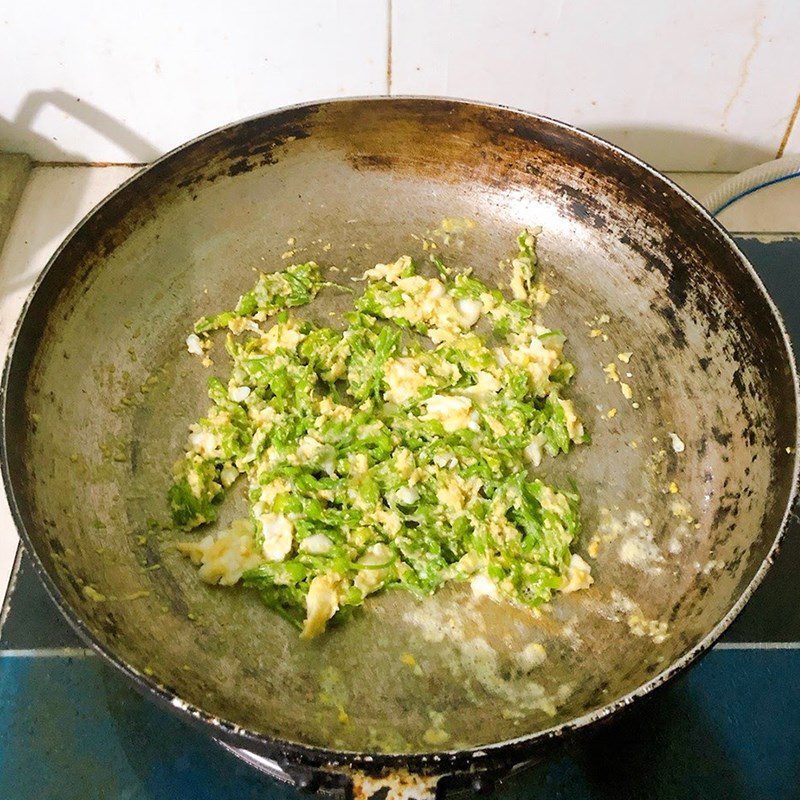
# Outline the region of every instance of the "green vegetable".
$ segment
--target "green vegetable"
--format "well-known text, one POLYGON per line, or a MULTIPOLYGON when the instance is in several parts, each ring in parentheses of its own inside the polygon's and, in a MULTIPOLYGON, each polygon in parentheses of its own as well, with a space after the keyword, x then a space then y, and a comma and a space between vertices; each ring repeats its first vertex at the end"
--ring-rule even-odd
POLYGON ((533 289, 537 260, 535 249, 535 234, 526 229, 519 234, 517 241, 519 248, 519 253, 512 261, 513 275, 511 284, 514 297, 519 300, 529 298, 533 289))
POLYGON ((258 313, 270 316, 284 309, 305 305, 314 298, 323 284, 317 264, 314 261, 299 265, 293 265, 280 272, 268 274, 262 273, 254 289, 241 297, 237 304, 235 311, 228 311, 201 318, 194 324, 194 333, 199 334, 226 327, 234 320, 249 317, 258 313))
MULTIPOLYGON (((209 380, 210 412, 192 428, 188 453, 178 467, 168 495, 175 525, 188 530, 213 521, 226 488, 242 474, 247 477, 251 519, 242 537, 227 535, 198 543, 205 572, 228 584, 239 580, 258 591, 267 606, 311 637, 322 631, 330 618, 362 603, 369 594, 395 586, 425 597, 448 581, 489 580, 499 597, 530 608, 547 601, 568 581, 572 545, 579 529, 578 498, 574 492, 558 492, 531 475, 529 464, 544 452, 554 456, 587 439, 570 403, 561 398, 575 370, 563 357, 564 335, 533 324, 530 305, 510 299, 468 274, 453 274, 438 257, 433 262, 438 277, 426 278, 406 256, 393 265, 376 266, 343 331, 292 319, 287 310, 311 302, 324 282, 313 261, 259 277, 253 290, 242 295, 235 309, 204 318, 194 325, 198 335, 229 326, 226 348, 232 363, 228 381, 209 380), (499 341, 488 343, 458 305, 466 301, 488 321, 499 341), (264 320, 278 314, 270 327, 264 320)), ((536 262, 533 235, 522 232, 514 270, 529 291, 536 262)))
POLYGON ((214 504, 221 500, 222 487, 218 481, 219 471, 215 463, 204 460, 196 455, 190 455, 181 463, 176 471, 176 480, 168 492, 168 497, 174 523, 183 529, 191 529, 208 522, 213 522, 217 517, 217 511, 214 504))

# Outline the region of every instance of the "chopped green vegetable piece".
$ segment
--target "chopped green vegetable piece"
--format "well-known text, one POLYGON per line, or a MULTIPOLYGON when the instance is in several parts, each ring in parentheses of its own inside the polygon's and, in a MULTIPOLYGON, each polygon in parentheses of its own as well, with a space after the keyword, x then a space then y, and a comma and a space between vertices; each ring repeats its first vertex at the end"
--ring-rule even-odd
POLYGON ((229 326, 234 320, 246 318, 258 313, 270 316, 282 310, 308 304, 316 296, 323 284, 319 268, 314 261, 303 264, 290 266, 279 272, 261 274, 255 287, 240 298, 234 311, 228 311, 201 318, 194 324, 194 331, 197 335, 229 326))

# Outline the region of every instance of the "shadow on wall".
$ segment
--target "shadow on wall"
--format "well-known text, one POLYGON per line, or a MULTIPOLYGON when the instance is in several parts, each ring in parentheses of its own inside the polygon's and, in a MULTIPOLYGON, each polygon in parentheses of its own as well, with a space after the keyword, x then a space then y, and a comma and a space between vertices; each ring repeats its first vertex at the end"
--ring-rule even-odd
MULTIPOLYGON (((58 194, 42 195, 36 183, 46 177, 35 172, 30 174, 18 208, 24 208, 25 217, 24 236, 18 237, 9 236, 4 249, 4 258, 0 265, 0 300, 18 293, 19 305, 41 268, 85 209, 87 188, 92 176, 89 170, 71 169, 58 184, 58 194)), ((33 127, 43 110, 51 106, 122 147, 129 154, 131 163, 149 162, 161 154, 154 145, 105 112, 60 90, 32 92, 24 99, 13 121, 0 117, 0 150, 15 151, 35 150, 40 160, 63 162, 86 162, 86 155, 62 147, 53 140, 33 131, 33 127)), ((0 321, 0 327, 11 323, 0 321)))
POLYGON ((158 148, 139 134, 104 111, 59 89, 51 90, 39 90, 29 93, 20 106, 13 121, 0 117, 0 149, 11 151, 30 151, 34 142, 38 160, 57 161, 92 161, 84 154, 70 151, 60 146, 52 139, 35 132, 32 128, 37 118, 46 107, 51 106, 83 124, 117 145, 130 155, 130 163, 145 163, 153 160, 161 154, 158 148))
POLYGON ((593 133, 655 166, 662 172, 738 172, 774 159, 776 151, 761 145, 709 132, 665 127, 620 126, 594 126, 590 129, 593 133))
MULTIPOLYGON (((626 150, 663 171, 739 171, 775 158, 776 154, 773 148, 738 139, 734 136, 677 128, 608 124, 591 127, 592 132, 626 150)), ((64 148, 52 138, 33 131, 34 124, 44 110, 52 107, 89 128, 120 147, 130 157, 123 160, 133 163, 147 163, 161 155, 161 150, 144 137, 105 111, 60 89, 33 91, 26 96, 13 119, 0 118, 0 150, 26 152, 35 151, 38 160, 92 162, 92 155, 64 148)), ((192 137, 203 132, 193 130, 192 137)))
MULTIPOLYGON (((592 132, 665 171, 738 171, 775 158, 774 149, 726 135, 693 130, 620 124, 592 126, 592 132)), ((0 150, 24 152, 35 151, 38 160, 92 162, 92 155, 62 147, 55 140, 34 131, 34 124, 44 109, 53 107, 119 146, 130 157, 124 160, 133 163, 148 163, 162 154, 159 148, 138 133, 103 110, 60 89, 33 91, 27 95, 12 120, 0 117, 0 150)), ((195 130, 192 135, 202 133, 195 130)))

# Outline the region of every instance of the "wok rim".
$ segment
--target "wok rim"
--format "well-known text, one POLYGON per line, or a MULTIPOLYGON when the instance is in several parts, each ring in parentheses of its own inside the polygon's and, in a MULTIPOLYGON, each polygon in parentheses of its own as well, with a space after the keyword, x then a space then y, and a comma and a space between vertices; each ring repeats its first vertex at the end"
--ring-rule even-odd
POLYGON ((18 316, 8 344, 0 387, 0 468, 10 512, 21 541, 31 558, 36 571, 48 594, 73 630, 106 662, 119 671, 141 693, 218 740, 288 764, 307 768, 358 769, 371 774, 399 768, 425 774, 455 772, 522 763, 535 755, 536 750, 576 732, 589 730, 677 676, 708 652, 745 606, 775 561, 800 490, 800 392, 796 357, 792 341, 780 312, 755 269, 735 243, 730 233, 694 198, 664 174, 636 156, 598 136, 557 119, 502 104, 430 95, 366 95, 316 100, 287 105, 222 125, 183 143, 137 171, 95 205, 69 232, 36 278, 18 316), (9 468, 7 414, 10 376, 15 357, 18 338, 42 283, 69 243, 95 214, 137 179, 193 145, 248 122, 269 118, 288 112, 365 102, 392 104, 395 100, 464 106, 516 115, 529 121, 554 126, 607 152, 618 160, 638 166, 695 209, 739 261, 765 303, 778 329, 791 374, 794 398, 795 436, 792 482, 783 516, 769 551, 744 590, 722 619, 693 647, 659 673, 621 697, 584 714, 548 728, 509 739, 459 750, 389 753, 337 749, 291 741, 248 729, 209 713, 124 661, 95 637, 74 608, 68 603, 35 550, 17 498, 17 486, 9 468))

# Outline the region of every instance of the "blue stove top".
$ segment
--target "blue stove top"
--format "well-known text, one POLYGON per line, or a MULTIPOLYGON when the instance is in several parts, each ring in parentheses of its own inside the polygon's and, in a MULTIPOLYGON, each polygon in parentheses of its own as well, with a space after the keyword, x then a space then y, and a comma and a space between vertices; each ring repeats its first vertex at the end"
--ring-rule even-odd
MULTIPOLYGON (((492 796, 506 800, 539 797, 581 800, 592 798, 691 798, 745 800, 800 798, 800 595, 797 577, 800 567, 800 523, 794 520, 773 569, 737 621, 699 664, 625 715, 502 784, 492 796)), ((21 551, 3 608, 0 632, 0 797, 4 800, 90 800, 248 800, 252 798, 300 798, 305 795, 256 772, 200 733, 145 700, 78 640, 40 586, 28 556, 21 551)), ((800 238, 765 243, 747 237, 737 241, 760 273, 784 315, 795 342, 800 343, 800 238)))

